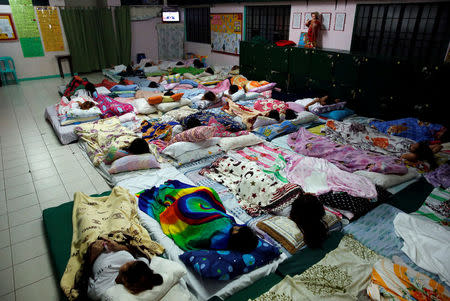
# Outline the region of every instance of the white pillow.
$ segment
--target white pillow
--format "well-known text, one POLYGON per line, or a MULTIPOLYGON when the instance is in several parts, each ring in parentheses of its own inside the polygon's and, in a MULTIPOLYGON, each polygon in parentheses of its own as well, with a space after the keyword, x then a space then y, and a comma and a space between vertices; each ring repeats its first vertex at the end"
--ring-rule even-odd
MULTIPOLYGON (((130 294, 123 285, 119 284, 115 285, 107 290, 105 294, 102 298, 103 301, 132 301, 169 300, 167 297, 172 289, 180 290, 177 284, 181 278, 187 274, 186 269, 179 263, 168 260, 154 255, 150 263, 150 268, 156 273, 160 274, 163 279, 163 284, 158 286, 153 287, 153 289, 142 292, 136 295, 130 294)), ((186 289, 185 294, 186 292, 185 298, 177 299, 177 301, 190 300, 190 294, 186 289)))
POLYGON ((144 98, 136 98, 132 103, 133 106, 138 114, 149 114, 153 113, 157 111, 155 107, 152 105, 148 104, 147 100, 144 98))
POLYGON ((179 157, 184 153, 198 150, 207 148, 218 144, 221 140, 221 138, 217 137, 216 137, 202 141, 194 143, 192 142, 178 142, 171 144, 164 149, 162 153, 169 156, 173 158, 177 158, 179 157))
POLYGON ((245 98, 245 91, 242 89, 239 90, 233 94, 231 95, 232 101, 236 102, 237 101, 246 99, 245 98))
POLYGON ((222 138, 219 144, 221 148, 225 151, 227 151, 233 149, 240 148, 257 144, 262 142, 265 140, 263 140, 254 134, 250 133, 251 134, 234 137, 228 137, 222 138))
POLYGON ((96 88, 97 93, 102 95, 106 95, 111 93, 112 92, 105 87, 101 86, 96 88))
POLYGON ((413 168, 408 168, 408 172, 406 174, 402 175, 388 174, 384 174, 362 170, 355 171, 354 173, 359 175, 365 177, 370 180, 373 184, 378 185, 384 188, 387 188, 403 183, 419 176, 417 170, 413 168))
POLYGON ((260 93, 254 92, 249 92, 245 93, 245 95, 247 100, 257 99, 260 95, 260 93))
POLYGON ((258 127, 270 125, 273 124, 278 123, 278 121, 272 118, 271 118, 264 116, 258 116, 253 125, 253 129, 260 128, 258 127))
POLYGON ((290 120, 294 125, 296 125, 313 122, 319 119, 320 118, 316 115, 312 113, 307 111, 305 111, 297 113, 297 118, 290 120))
POLYGON ((183 106, 188 105, 192 102, 189 99, 185 98, 181 98, 181 100, 177 102, 175 101, 176 102, 161 103, 156 105, 157 110, 161 111, 162 112, 167 112, 174 109, 183 106))
POLYGON ((206 148, 200 149, 194 151, 186 152, 175 158, 178 164, 180 165, 185 164, 191 162, 197 161, 204 158, 220 153, 222 150, 220 146, 216 145, 212 145, 212 146, 206 148))

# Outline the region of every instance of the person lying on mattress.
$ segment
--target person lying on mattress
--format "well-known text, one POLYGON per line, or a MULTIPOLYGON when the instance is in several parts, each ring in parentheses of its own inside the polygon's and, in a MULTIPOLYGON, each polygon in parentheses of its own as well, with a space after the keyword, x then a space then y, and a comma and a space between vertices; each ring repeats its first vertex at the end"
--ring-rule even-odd
POLYGON ((87 83, 85 88, 89 93, 92 98, 97 102, 98 107, 102 113, 102 118, 107 118, 115 116, 120 116, 127 113, 134 111, 134 107, 130 104, 122 103, 115 100, 108 96, 98 94, 95 87, 92 83, 87 83))
POLYGON ((334 99, 334 101, 328 96, 322 96, 324 97, 317 98, 305 105, 305 110, 310 111, 314 108, 316 108, 320 106, 324 106, 329 105, 340 102, 340 99, 334 99))
POLYGON ((150 290, 155 286, 161 285, 164 282, 162 276, 153 272, 149 266, 150 262, 146 257, 137 257, 137 254, 132 255, 133 252, 126 246, 107 239, 98 239, 89 246, 88 255, 89 265, 92 266, 92 273, 89 278, 88 283, 88 297, 93 300, 101 300, 107 290, 117 284, 122 284, 132 294, 138 294, 146 290, 150 290))
POLYGON ((232 250, 244 253, 249 253, 257 247, 258 239, 254 233, 246 226, 237 224, 234 218, 227 213, 216 191, 209 187, 188 185, 177 180, 170 180, 159 186, 145 190, 139 194, 139 208, 160 223, 163 232, 169 237, 184 251, 201 249, 218 250, 232 250))

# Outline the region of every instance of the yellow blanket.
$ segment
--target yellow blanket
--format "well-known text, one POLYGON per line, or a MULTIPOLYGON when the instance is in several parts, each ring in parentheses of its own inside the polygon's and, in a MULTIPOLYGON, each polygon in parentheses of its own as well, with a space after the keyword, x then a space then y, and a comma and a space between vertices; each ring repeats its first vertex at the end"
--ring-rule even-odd
POLYGON ((115 187, 112 191, 110 196, 102 197, 90 197, 83 193, 79 192, 75 192, 74 207, 72 216, 73 228, 73 233, 70 258, 60 284, 63 291, 70 301, 76 299, 80 296, 79 286, 79 282, 83 274, 84 258, 91 243, 95 241, 101 236, 107 235, 111 239, 119 243, 125 244, 138 250, 149 258, 154 255, 163 253, 164 248, 157 243, 152 241, 148 233, 139 223, 137 204, 134 196, 129 193, 129 191, 121 187, 115 187))

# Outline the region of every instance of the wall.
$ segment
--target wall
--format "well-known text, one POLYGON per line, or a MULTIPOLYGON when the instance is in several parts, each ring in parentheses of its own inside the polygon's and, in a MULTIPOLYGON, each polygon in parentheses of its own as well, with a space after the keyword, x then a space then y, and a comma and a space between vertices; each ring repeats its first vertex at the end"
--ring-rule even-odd
POLYGON ((156 24, 161 22, 161 18, 154 18, 149 20, 137 21, 132 21, 131 24, 132 39, 131 54, 131 60, 136 63, 137 63, 136 59, 137 53, 145 53, 146 57, 156 61, 158 60, 158 39, 156 27, 156 24))
MULTIPOLYGON (((46 76, 59 75, 59 71, 56 58, 54 57, 57 55, 68 54, 68 47, 64 31, 62 29, 66 52, 45 52, 45 56, 41 57, 24 58, 22 51, 21 46, 19 41, 0 42, 0 56, 9 56, 13 58, 15 65, 17 75, 19 79, 37 77, 46 76)), ((11 13, 10 5, 0 5, 0 13, 11 13)), ((69 68, 68 63, 64 61, 63 64, 63 69, 65 73, 69 73, 69 68)), ((62 28, 62 23, 60 18, 60 23, 62 28)))

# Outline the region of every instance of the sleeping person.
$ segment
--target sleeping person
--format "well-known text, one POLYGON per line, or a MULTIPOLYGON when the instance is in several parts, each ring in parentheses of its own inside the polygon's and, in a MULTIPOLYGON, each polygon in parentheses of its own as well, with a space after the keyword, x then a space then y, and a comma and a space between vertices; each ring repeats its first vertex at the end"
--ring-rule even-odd
POLYGON ((142 138, 136 138, 126 147, 121 148, 123 149, 118 149, 114 146, 110 147, 104 159, 105 164, 110 164, 117 159, 130 155, 138 155, 143 154, 150 153, 150 149, 148 144, 146 140, 142 138))
POLYGON ((139 194, 139 208, 160 223, 163 232, 169 237, 184 251, 203 249, 210 250, 232 250, 244 253, 249 253, 257 247, 258 239, 255 235, 247 226, 237 224, 234 218, 227 213, 216 191, 211 188, 202 186, 197 187, 186 184, 176 180, 170 180, 157 187, 146 190, 139 194))
POLYGON ((117 284, 121 284, 132 294, 138 294, 146 290, 150 290, 155 286, 161 285, 164 282, 162 276, 153 272, 149 266, 150 262, 146 257, 137 257, 137 255, 132 255, 132 251, 127 247, 108 239, 99 239, 91 244, 88 249, 87 258, 92 269, 92 273, 89 278, 88 283, 88 289, 87 293, 89 298, 93 300, 101 300, 107 290, 117 284))
POLYGON ((102 118, 107 118, 115 116, 120 116, 127 113, 134 111, 134 107, 130 104, 123 103, 116 101, 110 97, 105 95, 101 95, 96 92, 95 86, 91 83, 87 83, 85 88, 89 93, 92 98, 97 102, 97 106, 102 113, 102 118))

